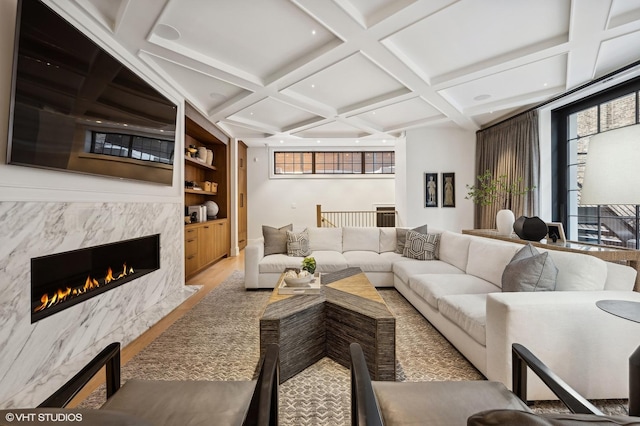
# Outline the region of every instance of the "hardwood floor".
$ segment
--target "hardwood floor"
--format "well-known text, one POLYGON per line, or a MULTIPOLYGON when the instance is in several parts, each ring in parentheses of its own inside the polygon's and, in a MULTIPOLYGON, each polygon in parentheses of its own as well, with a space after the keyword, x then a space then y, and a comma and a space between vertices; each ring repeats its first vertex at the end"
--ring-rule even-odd
MULTIPOLYGON (((203 287, 195 294, 162 319, 147 331, 122 349, 121 354, 121 360, 123 366, 130 360, 147 346, 164 331, 193 307, 214 288, 222 282, 235 270, 244 270, 244 251, 241 251, 239 256, 225 258, 188 280, 186 285, 202 285, 203 287)), ((104 370, 98 373, 72 401, 68 407, 71 408, 75 407, 85 399, 99 386, 105 381, 104 370)))

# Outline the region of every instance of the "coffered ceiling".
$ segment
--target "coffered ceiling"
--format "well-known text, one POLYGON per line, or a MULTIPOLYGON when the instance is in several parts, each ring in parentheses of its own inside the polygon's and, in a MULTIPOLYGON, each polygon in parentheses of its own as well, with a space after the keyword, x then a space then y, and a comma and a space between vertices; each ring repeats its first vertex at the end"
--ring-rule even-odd
POLYGON ((357 140, 368 144, 396 137, 408 129, 427 126, 456 126, 470 131, 541 102, 640 59, 640 0, 51 0, 63 8, 74 7, 107 28, 125 48, 142 59, 166 81, 180 90, 195 107, 203 112, 227 134, 245 140, 250 146, 271 143, 308 143, 319 140, 350 144, 357 140))

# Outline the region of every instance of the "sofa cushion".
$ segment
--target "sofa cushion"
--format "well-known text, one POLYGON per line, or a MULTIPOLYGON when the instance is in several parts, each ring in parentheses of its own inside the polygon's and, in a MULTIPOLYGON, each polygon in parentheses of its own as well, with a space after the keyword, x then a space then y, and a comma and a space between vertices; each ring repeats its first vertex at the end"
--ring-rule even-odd
POLYGON ((511 261, 505 268, 502 278, 502 290, 506 292, 517 291, 553 291, 556 286, 556 279, 558 270, 548 252, 540 253, 531 244, 527 244, 515 254, 511 261))
POLYGON ((380 234, 380 246, 379 251, 380 253, 387 252, 392 252, 396 251, 396 234, 397 232, 395 228, 391 227, 385 227, 379 228, 380 234))
POLYGON ((409 277, 409 287, 424 299, 429 305, 438 310, 438 300, 442 297, 450 295, 467 294, 484 294, 494 292, 499 292, 500 288, 482 279, 472 275, 462 274, 422 274, 409 277))
POLYGON ((469 244, 469 252, 466 273, 482 278, 500 287, 502 283, 502 275, 505 268, 521 245, 505 242, 501 242, 479 237, 477 238, 472 238, 469 244))
POLYGON ((360 267, 363 272, 391 272, 392 270, 393 258, 388 256, 383 256, 378 253, 370 251, 347 251, 342 254, 346 260, 349 267, 360 267))
POLYGON ((347 260, 342 253, 334 251, 321 250, 317 251, 314 251, 310 254, 315 258, 317 266, 316 271, 324 273, 327 272, 332 272, 347 268, 348 264, 347 260))
POLYGON ((284 272, 286 268, 300 268, 303 257, 296 257, 290 256, 283 254, 275 254, 273 255, 267 256, 261 259, 258 266, 259 273, 280 273, 284 272))
POLYGON ((438 311, 445 317, 457 325, 477 342, 486 347, 486 294, 461 294, 455 295, 444 296, 438 299, 438 311))
POLYGON ((564 252, 556 250, 548 250, 549 255, 553 260, 558 269, 558 273, 555 291, 592 290, 603 290, 607 277, 607 266, 604 261, 593 256, 578 253, 564 252))
POLYGON ((263 225, 262 229, 264 241, 264 255, 277 254, 287 254, 287 231, 293 231, 293 225, 289 224, 280 228, 276 228, 269 226, 263 225))
POLYGON ((447 231, 441 233, 439 252, 439 259, 440 259, 464 271, 466 268, 468 262, 469 246, 471 239, 469 236, 447 231))
POLYGON ((361 227, 362 228, 352 227, 345 227, 342 231, 342 252, 353 251, 370 251, 378 253, 380 250, 380 233, 379 228, 361 227))
POLYGON ((306 229, 303 232, 297 233, 291 231, 287 231, 287 254, 290 256, 308 256, 311 252, 309 245, 309 235, 306 229))
POLYGON ((343 235, 342 236, 343 228, 336 228, 316 227, 314 228, 308 228, 311 251, 334 251, 342 253, 343 249, 342 243, 343 235))
POLYGON ((408 231, 411 230, 423 234, 427 234, 428 230, 428 224, 423 225, 412 229, 406 228, 396 228, 396 252, 402 254, 403 254, 406 241, 406 236, 408 231))
MULTIPOLYGON (((393 265, 393 272, 401 281, 408 284, 409 280, 409 277, 419 274, 464 274, 464 272, 454 266, 440 260, 436 260, 427 262, 401 257, 400 259, 395 261, 393 265)), ((399 254, 395 253, 396 255, 400 256, 399 254)))
POLYGON ((409 258, 420 260, 433 260, 437 259, 437 252, 440 236, 439 234, 422 234, 411 230, 407 232, 405 247, 403 251, 403 256, 409 258))

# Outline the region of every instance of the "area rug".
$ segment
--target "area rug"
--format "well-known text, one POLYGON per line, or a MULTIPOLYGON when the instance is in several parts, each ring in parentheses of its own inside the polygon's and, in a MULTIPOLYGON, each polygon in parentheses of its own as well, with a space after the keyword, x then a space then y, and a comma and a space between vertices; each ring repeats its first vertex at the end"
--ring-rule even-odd
MULTIPOLYGON (((193 308, 126 364, 122 368, 122 383, 131 378, 166 380, 251 380, 259 357, 259 319, 272 290, 247 291, 244 287, 243 272, 235 271, 230 277, 210 292, 193 308)), ((380 294, 396 317, 396 363, 397 381, 454 380, 484 380, 483 376, 394 289, 379 289, 380 294)), ((280 386, 280 425, 350 425, 350 379, 349 370, 328 358, 324 358, 280 386)), ((626 414, 625 400, 593 401, 607 414, 626 414)), ((105 391, 102 385, 81 404, 82 408, 99 407, 104 401, 105 391)), ((558 402, 537 402, 533 409, 540 412, 567 412, 558 402)))

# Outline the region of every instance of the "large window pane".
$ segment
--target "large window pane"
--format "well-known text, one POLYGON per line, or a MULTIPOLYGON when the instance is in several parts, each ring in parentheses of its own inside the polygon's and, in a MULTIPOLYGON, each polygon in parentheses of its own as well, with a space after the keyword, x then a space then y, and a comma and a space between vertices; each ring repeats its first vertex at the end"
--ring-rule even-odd
POLYGON ((391 151, 359 152, 324 151, 300 153, 292 152, 274 152, 275 174, 312 174, 335 175, 372 173, 393 174, 395 170, 395 153, 391 151))
POLYGON ((636 93, 632 93, 628 95, 600 105, 600 132, 634 124, 636 121, 636 93))
POLYGON ((274 162, 275 174, 308 174, 312 173, 312 152, 276 152, 275 155, 274 162))

